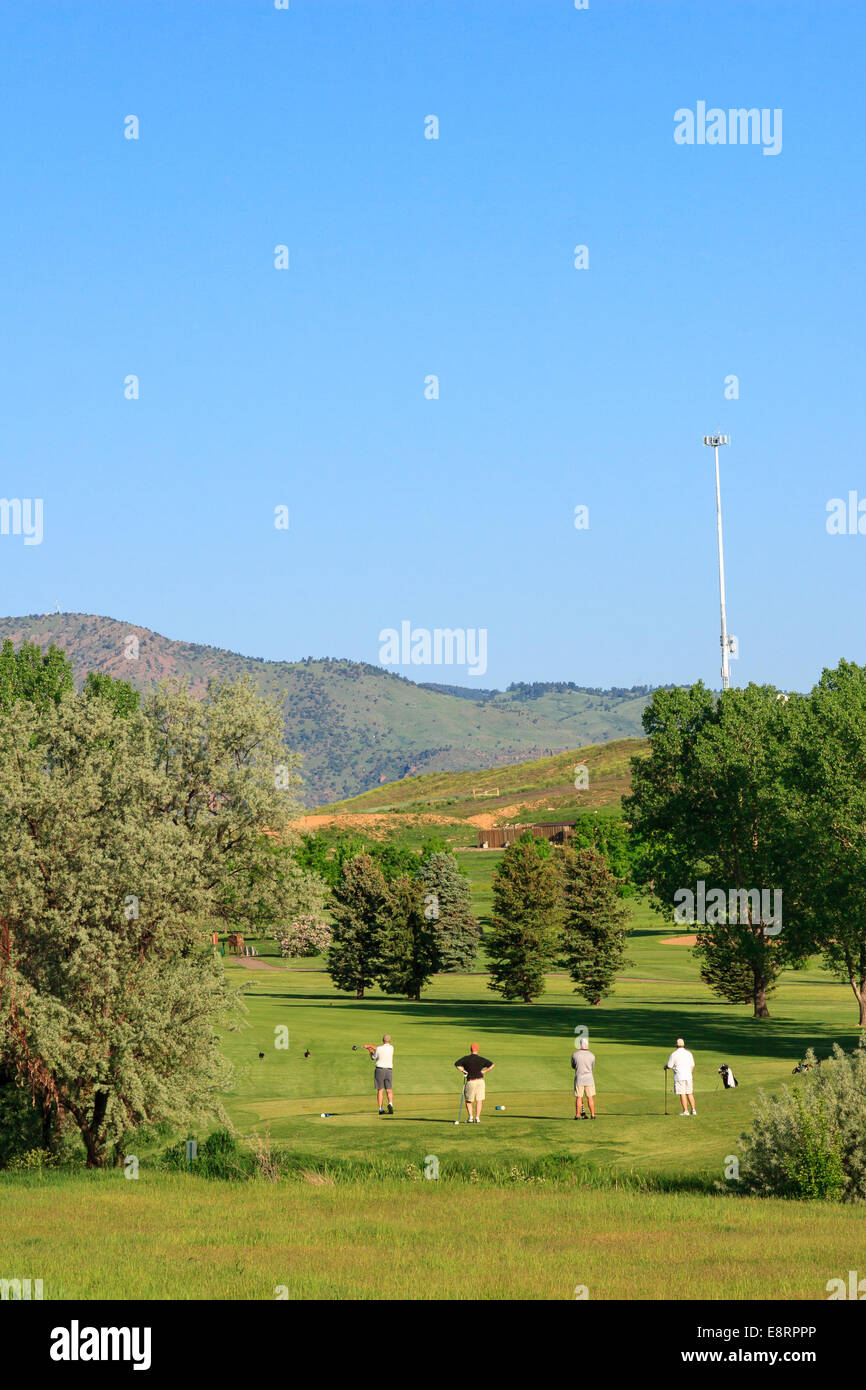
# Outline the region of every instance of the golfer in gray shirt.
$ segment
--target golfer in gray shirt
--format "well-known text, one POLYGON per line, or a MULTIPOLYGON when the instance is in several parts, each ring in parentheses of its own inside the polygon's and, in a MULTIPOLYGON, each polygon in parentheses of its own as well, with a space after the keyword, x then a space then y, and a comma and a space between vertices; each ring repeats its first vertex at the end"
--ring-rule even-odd
POLYGON ((574 1071, 575 1119, 588 1118, 595 1119, 595 1108, 594 1104, 595 1088, 593 1072, 596 1057, 589 1049, 588 1040, 583 1038, 571 1058, 571 1066, 574 1071), (588 1107, 588 1114, 582 1110, 585 1095, 588 1107))

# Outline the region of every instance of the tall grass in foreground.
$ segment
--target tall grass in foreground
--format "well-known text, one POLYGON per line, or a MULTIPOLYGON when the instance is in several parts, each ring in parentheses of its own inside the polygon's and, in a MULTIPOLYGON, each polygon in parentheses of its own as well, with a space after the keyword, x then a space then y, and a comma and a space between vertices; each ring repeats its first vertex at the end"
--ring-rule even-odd
POLYGON ((766 1199, 639 1191, 565 1183, 480 1182, 476 1185, 420 1178, 335 1179, 314 1171, 290 1181, 223 1182, 142 1169, 139 1180, 125 1180, 121 1171, 35 1174, 1 1178, 0 1276, 43 1279, 46 1298, 197 1299, 566 1299, 585 1286, 591 1299, 826 1299, 829 1280, 866 1267, 866 1209, 766 1199))

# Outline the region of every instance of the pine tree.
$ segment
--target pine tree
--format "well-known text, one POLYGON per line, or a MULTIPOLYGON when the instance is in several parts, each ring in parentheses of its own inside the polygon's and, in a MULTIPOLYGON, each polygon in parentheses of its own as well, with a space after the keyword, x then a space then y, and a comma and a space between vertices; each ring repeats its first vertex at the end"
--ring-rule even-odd
POLYGON ((437 971, 470 971, 474 965, 479 941, 479 927, 471 909, 471 890, 467 878, 461 873, 454 855, 449 852, 433 851, 423 863, 420 875, 425 895, 425 912, 434 929, 437 951, 437 971))
POLYGON ((375 984, 380 973, 382 934, 390 918, 390 902, 387 883, 381 870, 368 854, 357 854, 343 863, 341 876, 333 891, 331 908, 334 921, 332 941, 328 955, 328 973, 338 989, 355 993, 356 998, 363 999, 365 989, 375 984))
POLYGON ((382 932, 379 949, 380 968, 376 979, 385 994, 405 994, 412 1000, 420 1000, 422 989, 435 971, 437 964, 437 946, 434 923, 426 917, 422 886, 416 878, 404 873, 388 885, 387 920, 382 932))
POLYGON ((533 838, 528 832, 507 849, 493 883, 492 931, 488 943, 491 979, 488 986, 507 1000, 521 1000, 528 1003, 545 991, 544 974, 554 963, 560 939, 561 904, 560 865, 547 841, 533 838))
POLYGON ((579 994, 591 1005, 595 1005, 612 992, 616 973, 626 964, 625 945, 629 912, 619 895, 620 882, 610 871, 604 857, 592 848, 566 849, 563 861, 564 897, 563 962, 579 994))

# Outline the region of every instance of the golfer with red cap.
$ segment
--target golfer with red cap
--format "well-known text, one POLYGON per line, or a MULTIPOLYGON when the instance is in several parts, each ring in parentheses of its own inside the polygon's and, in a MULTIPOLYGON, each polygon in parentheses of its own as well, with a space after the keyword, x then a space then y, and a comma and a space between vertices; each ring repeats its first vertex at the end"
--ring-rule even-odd
POLYGON ((462 1072, 466 1078, 463 1091, 468 1113, 468 1123, 480 1123, 483 1103, 486 1091, 485 1074, 494 1067, 494 1062, 479 1056, 479 1045, 473 1042, 470 1046, 470 1053, 454 1062, 455 1067, 462 1072), (472 1111, 473 1103, 476 1111, 474 1118, 472 1111))

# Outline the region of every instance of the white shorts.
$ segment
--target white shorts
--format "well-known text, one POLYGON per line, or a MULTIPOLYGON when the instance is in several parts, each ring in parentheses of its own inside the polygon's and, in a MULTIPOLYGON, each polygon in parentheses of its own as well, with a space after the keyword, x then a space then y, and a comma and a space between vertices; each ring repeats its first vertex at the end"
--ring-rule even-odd
POLYGON ((692 1077, 684 1079, 674 1079, 674 1094, 679 1095, 692 1095, 693 1085, 692 1077))

